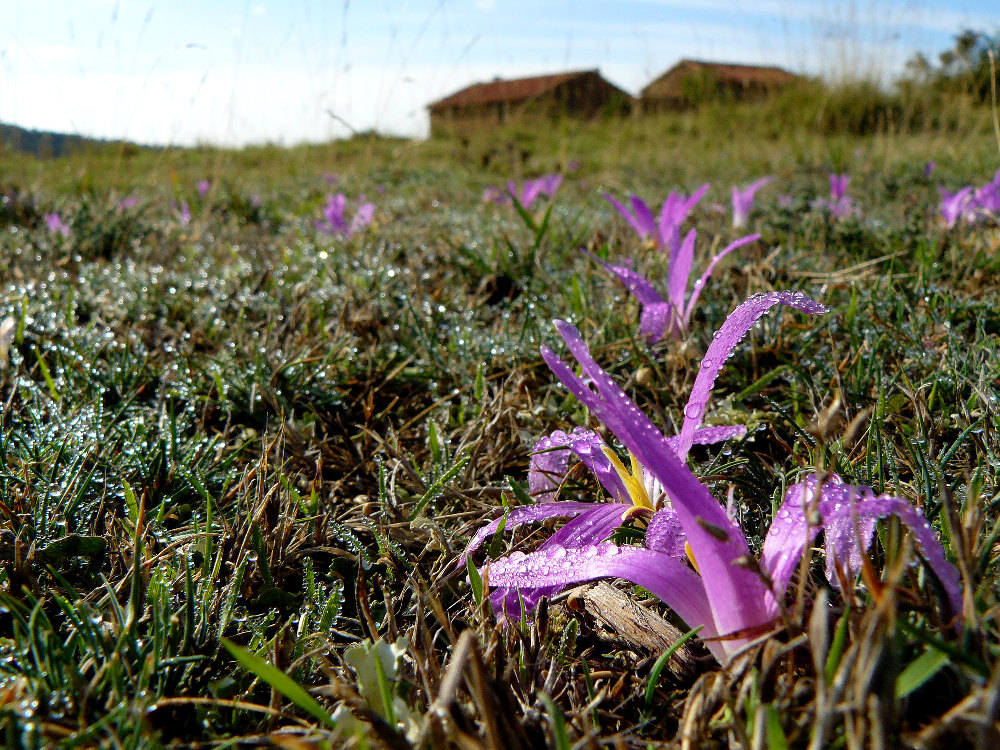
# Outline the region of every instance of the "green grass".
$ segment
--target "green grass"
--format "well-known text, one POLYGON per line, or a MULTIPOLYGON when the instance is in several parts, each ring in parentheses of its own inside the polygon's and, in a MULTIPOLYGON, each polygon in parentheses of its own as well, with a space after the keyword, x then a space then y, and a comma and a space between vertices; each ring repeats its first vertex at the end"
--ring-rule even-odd
MULTIPOLYGON (((988 130, 826 135, 805 126, 775 133, 761 108, 715 116, 711 109, 653 121, 511 130, 464 144, 370 139, 301 148, 99 153, 49 162, 6 157, 0 183, 0 315, 19 322, 0 385, 0 711, 8 746, 150 747, 199 742, 238 747, 277 739, 392 747, 647 746, 687 733, 695 746, 807 747, 862 747, 875 732, 896 743, 990 742, 999 635, 996 619, 1000 305, 997 301, 997 223, 946 231, 936 223, 937 188, 988 180, 999 160, 988 130), (906 498, 925 509, 962 572, 971 610, 960 631, 942 622, 933 580, 899 561, 913 554, 895 526, 886 524, 871 555, 877 580, 841 596, 823 580, 821 554, 790 595, 786 628, 722 670, 695 644, 684 645, 694 671, 664 669, 657 653, 603 627, 565 598, 548 603, 533 621, 501 630, 452 563, 473 531, 519 497, 506 478, 524 483, 530 447, 548 430, 589 424, 585 411, 554 381, 537 352, 542 343, 562 351, 550 320, 564 317, 578 324, 599 360, 663 429, 673 431, 710 334, 749 293, 798 288, 833 308, 820 320, 779 313, 763 321, 723 370, 709 414, 720 423, 748 422, 750 435, 719 452, 695 450, 692 465, 721 499, 731 486, 752 545, 759 545, 783 488, 816 467, 906 498), (576 248, 635 258, 638 269, 662 277, 667 261, 640 248, 599 191, 662 199, 670 189, 714 185, 694 214, 701 253, 736 236, 713 202, 728 206, 730 186, 768 172, 779 178, 760 194, 752 222, 763 241, 735 253, 709 284, 685 341, 651 348, 636 336, 636 303, 576 248), (530 227, 513 210, 481 203, 485 185, 566 167, 581 162, 559 191, 546 222, 537 208, 530 227), (328 191, 322 172, 335 172, 350 198, 364 192, 378 206, 373 230, 345 243, 312 229, 328 191), (832 171, 848 170, 861 216, 836 222, 809 207, 832 171), (371 656, 367 672, 344 654, 365 640, 401 643, 408 649, 398 664, 371 656), (58 209, 73 227, 66 239, 47 234, 42 216, 58 209), (193 221, 180 225, 172 202, 189 200, 193 221), (193 188, 203 176, 214 182, 204 199, 193 188), (939 163, 931 181, 922 175, 928 159, 939 163), (131 194, 141 202, 121 212, 118 203, 131 194)), ((505 535, 496 548, 531 547, 541 536, 505 535)), ((568 488, 583 499, 597 490, 581 478, 568 488)))

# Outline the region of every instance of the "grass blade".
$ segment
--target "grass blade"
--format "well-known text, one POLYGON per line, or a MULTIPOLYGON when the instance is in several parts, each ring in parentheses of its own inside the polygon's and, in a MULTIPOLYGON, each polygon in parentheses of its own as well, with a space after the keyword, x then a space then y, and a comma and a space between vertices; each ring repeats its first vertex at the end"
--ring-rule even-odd
POLYGON ((251 652, 223 638, 222 643, 239 664, 270 686, 301 709, 315 718, 322 724, 331 729, 336 727, 336 723, 331 715, 302 687, 283 672, 251 652))

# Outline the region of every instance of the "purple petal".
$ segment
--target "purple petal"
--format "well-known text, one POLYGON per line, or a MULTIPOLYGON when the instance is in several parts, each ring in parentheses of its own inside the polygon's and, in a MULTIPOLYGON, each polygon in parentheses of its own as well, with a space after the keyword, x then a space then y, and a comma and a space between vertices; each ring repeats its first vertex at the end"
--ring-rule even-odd
MULTIPOLYGON (((514 553, 508 557, 491 562, 487 567, 487 579, 490 587, 531 590, 541 587, 560 587, 602 578, 619 577, 647 589, 663 601, 690 627, 703 626, 702 638, 717 635, 703 580, 682 562, 666 554, 641 547, 622 547, 609 543, 579 549, 554 548, 529 554, 514 553)), ((722 642, 717 641, 707 644, 720 661, 724 661, 726 652, 722 642)))
POLYGON ((547 549, 551 547, 563 547, 569 549, 576 549, 606 541, 623 523, 623 514, 634 506, 630 503, 601 503, 593 505, 593 510, 579 515, 567 523, 541 545, 539 549, 547 549))
POLYGON ((721 328, 716 332, 703 360, 689 397, 677 447, 677 454, 682 460, 686 457, 692 443, 694 431, 701 423, 712 388, 720 370, 739 342, 760 318, 776 305, 787 305, 811 314, 825 313, 827 308, 799 292, 786 291, 761 293, 751 297, 739 306, 727 319, 721 328))
POLYGON ((346 198, 342 192, 335 195, 329 195, 327 204, 324 209, 323 214, 328 225, 328 229, 331 234, 342 233, 346 230, 347 224, 344 215, 346 204, 346 198))
POLYGON ((943 586, 954 614, 961 614, 963 610, 960 579, 957 569, 947 561, 943 548, 922 512, 904 499, 886 494, 876 496, 870 487, 842 485, 834 485, 832 496, 825 497, 822 509, 827 543, 827 576, 834 585, 838 584, 834 571, 833 559, 847 564, 848 572, 853 575, 860 571, 862 554, 870 545, 877 521, 893 514, 911 531, 928 564, 943 586))
MULTIPOLYGON (((508 511, 505 526, 505 532, 526 524, 554 518, 567 517, 573 517, 595 509, 608 507, 604 504, 598 504, 586 502, 555 502, 536 505, 516 507, 508 511)), ((496 533, 503 518, 502 515, 477 531, 458 560, 456 564, 460 566, 464 565, 467 557, 481 546, 486 539, 496 533)))
POLYGON ((973 189, 972 186, 967 186, 952 194, 943 187, 939 187, 939 191, 942 197, 940 208, 941 214, 946 227, 952 228, 965 211, 973 189))
POLYGON ((752 205, 752 196, 748 196, 736 186, 732 187, 732 212, 733 216, 732 221, 734 228, 739 228, 743 226, 747 223, 752 205))
MULTIPOLYGON (((697 445, 709 445, 725 441, 733 438, 740 437, 746 434, 747 429, 745 425, 734 425, 730 426, 721 426, 702 428, 698 428, 693 435, 692 444, 697 445)), ((668 444, 676 454, 681 439, 677 436, 666 438, 668 444)))
POLYGON ((644 305, 663 303, 664 300, 651 283, 643 276, 626 265, 614 265, 607 262, 582 247, 580 251, 602 265, 605 269, 620 279, 625 285, 629 292, 633 294, 640 303, 644 305))
POLYGON ((718 632, 730 633, 764 624, 773 617, 777 604, 756 574, 735 563, 749 553, 743 533, 690 470, 674 453, 669 444, 649 420, 593 360, 575 328, 559 320, 556 325, 566 344, 589 378, 593 390, 547 348, 542 349, 543 356, 556 375, 616 436, 662 486, 669 497, 697 561, 709 593, 718 632))
POLYGON ((614 499, 628 498, 628 494, 615 468, 603 451, 604 441, 596 432, 577 427, 572 433, 556 431, 543 438, 534 446, 529 467, 529 491, 540 502, 550 501, 564 478, 568 468, 569 451, 575 453, 600 482, 614 499))
POLYGON ((682 211, 683 217, 686 217, 694 207, 701 199, 709 189, 710 185, 709 183, 705 183, 694 191, 691 196, 682 203, 682 211))
POLYGON ((655 343, 663 336, 673 315, 673 306, 666 302, 647 279, 627 266, 621 265, 612 265, 586 250, 581 248, 582 252, 601 264, 607 270, 619 278, 642 305, 640 320, 640 335, 650 338, 650 343, 655 343))
MULTIPOLYGON (((582 513, 566 524, 542 544, 538 551, 556 548, 573 549, 588 547, 606 541, 622 523, 622 515, 632 507, 630 503, 615 503, 613 504, 594 504, 591 509, 582 513)), ((496 612, 517 613, 519 602, 523 602, 527 613, 533 611, 542 596, 552 596, 563 589, 562 584, 529 588, 522 588, 519 599, 517 590, 507 587, 497 586, 490 594, 496 612)))
POLYGON ((637 226, 640 228, 639 233, 644 239, 650 237, 654 234, 656 227, 656 222, 652 212, 647 204, 637 196, 632 193, 629 198, 634 214, 637 226))
POLYGON ((808 523, 803 507, 808 507, 817 503, 819 499, 815 495, 815 478, 811 478, 805 482, 794 485, 787 490, 784 500, 772 521, 764 541, 761 558, 761 566, 772 578, 774 595, 782 597, 805 548, 812 543, 821 527, 818 517, 815 524, 808 523))
POLYGON ((611 195, 603 192, 602 196, 613 205, 619 213, 640 237, 644 237, 643 229, 629 209, 611 195))
POLYGON ((654 304, 645 305, 642 309, 640 316, 640 324, 639 331, 641 335, 649 339, 650 344, 654 344, 661 339, 670 326, 672 321, 677 317, 671 302, 663 302, 654 304))
POLYGON ((840 175, 834 174, 830 174, 829 178, 831 195, 832 199, 836 202, 845 197, 846 191, 850 181, 850 177, 847 173, 840 175))
POLYGON ((348 234, 352 235, 362 230, 370 224, 374 215, 374 204, 370 202, 364 202, 357 209, 348 230, 348 234))
POLYGON ((706 269, 695 283, 683 313, 682 324, 686 330, 697 301, 708 279, 714 271, 717 264, 731 252, 745 245, 760 239, 761 234, 754 234, 736 240, 713 257, 706 269))
POLYGON ((668 297, 678 314, 684 310, 684 299, 693 261, 694 246, 698 232, 692 228, 685 237, 682 243, 671 252, 669 263, 668 286, 668 297))
POLYGON ((526 208, 530 207, 542 192, 544 188, 544 184, 541 179, 533 179, 531 180, 526 180, 524 184, 521 202, 522 207, 526 208))
POLYGON ((734 227, 741 227, 748 221, 756 193, 774 179, 772 176, 765 176, 751 183, 742 189, 734 186, 732 192, 733 216, 733 223, 734 227))
POLYGON ((668 506, 656 512, 650 521, 646 531, 646 546, 653 550, 667 554, 676 559, 686 558, 686 538, 679 524, 676 513, 672 507, 668 506))
POLYGON ((769 573, 774 583, 774 591, 779 596, 784 592, 805 548, 822 528, 826 538, 826 576, 834 586, 839 587, 840 582, 835 570, 835 561, 852 578, 859 573, 863 564, 863 555, 870 545, 877 521, 894 514, 911 530, 929 565, 942 584, 954 614, 962 613, 962 597, 958 571, 946 558, 942 547, 925 517, 904 499, 884 494, 876 497, 870 487, 845 485, 838 475, 830 475, 820 487, 818 477, 813 476, 789 489, 764 542, 762 565, 769 573), (806 515, 810 508, 817 513, 816 524, 808 524, 806 515))

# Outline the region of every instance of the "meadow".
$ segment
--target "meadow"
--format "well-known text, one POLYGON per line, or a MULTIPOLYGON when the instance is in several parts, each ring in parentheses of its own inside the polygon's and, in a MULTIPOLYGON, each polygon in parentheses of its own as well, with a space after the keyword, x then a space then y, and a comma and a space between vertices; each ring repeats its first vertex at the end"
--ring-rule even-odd
MULTIPOLYGON (((412 142, 365 135, 321 146, 146 151, 115 147, 49 161, 5 153, 0 164, 0 713, 8 747, 653 747, 987 747, 1000 742, 1000 626, 997 607, 1000 404, 1000 230, 988 193, 1000 156, 989 113, 969 112, 945 124, 848 136, 754 106, 618 123, 523 125, 461 141, 412 142), (717 500, 719 515, 746 535, 748 586, 773 586, 756 561, 787 490, 812 477, 831 477, 904 501, 870 522, 855 508, 843 525, 842 560, 827 560, 822 535, 806 545, 765 626, 713 639, 624 573, 507 596, 509 620, 499 625, 491 579, 551 538, 561 519, 518 525, 541 501, 538 484, 577 504, 637 500, 624 467, 595 477, 574 459, 544 484, 533 447, 554 430, 593 429, 622 464, 661 438, 646 434, 633 446, 599 410, 562 385, 580 372, 554 319, 575 325, 594 360, 664 435, 682 435, 712 335, 746 299, 786 290, 800 292, 829 309, 818 315, 776 306, 733 345, 697 418, 711 428, 747 427, 720 445, 692 445, 685 465, 663 464, 717 500), (686 322, 654 340, 639 328, 642 305, 608 266, 630 265, 666 298, 671 256, 652 232, 643 238, 609 200, 641 196, 656 213, 670 192, 688 197, 707 182, 707 192, 679 217, 678 232, 697 229, 693 269, 745 234, 761 235, 720 260, 686 322), (731 190, 765 176, 743 226, 734 228, 731 190), (943 198, 968 185, 984 204, 942 213, 943 198), (928 519, 933 545, 900 522, 905 505, 928 519), (937 542, 959 585, 958 606, 934 557, 937 542), (529 201, 523 183, 544 174, 562 178, 529 201), (463 552, 476 532, 503 518, 466 563, 463 552), (567 366, 560 377, 542 357, 543 345, 567 366), (601 489, 618 476, 632 499, 601 489), (831 193, 831 175, 850 176, 840 196, 831 193), (368 202, 371 221, 351 219, 368 202)), ((612 530, 563 555, 619 547, 624 560, 651 552, 655 516, 605 517, 612 530)), ((672 559, 680 575, 709 586, 707 544, 732 542, 718 525, 698 518, 706 537, 672 559)))

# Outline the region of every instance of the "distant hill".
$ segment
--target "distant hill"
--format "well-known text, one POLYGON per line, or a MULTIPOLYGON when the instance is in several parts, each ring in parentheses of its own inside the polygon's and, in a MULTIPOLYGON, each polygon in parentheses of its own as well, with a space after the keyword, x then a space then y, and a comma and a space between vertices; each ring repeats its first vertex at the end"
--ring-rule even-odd
POLYGON ((83 150, 101 148, 118 142, 63 133, 28 129, 17 126, 0 123, 0 152, 7 150, 31 154, 41 157, 57 157, 83 150))

